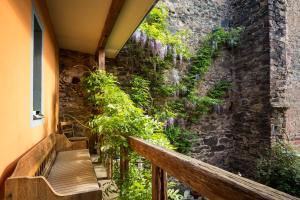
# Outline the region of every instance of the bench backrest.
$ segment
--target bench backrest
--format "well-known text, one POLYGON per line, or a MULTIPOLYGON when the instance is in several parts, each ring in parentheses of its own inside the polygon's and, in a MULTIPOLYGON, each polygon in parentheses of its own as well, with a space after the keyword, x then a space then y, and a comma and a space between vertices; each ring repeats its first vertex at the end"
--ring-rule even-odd
POLYGON ((55 159, 56 155, 56 151, 55 146, 56 143, 55 134, 51 134, 44 139, 31 149, 31 150, 21 157, 11 177, 24 176, 47 176, 55 159))

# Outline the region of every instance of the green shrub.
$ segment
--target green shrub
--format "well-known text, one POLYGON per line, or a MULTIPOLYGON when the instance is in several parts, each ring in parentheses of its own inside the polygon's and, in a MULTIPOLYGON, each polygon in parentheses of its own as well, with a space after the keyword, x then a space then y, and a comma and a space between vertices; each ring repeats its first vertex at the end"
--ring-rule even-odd
POLYGON ((162 124, 156 120, 144 114, 144 111, 136 106, 127 94, 118 87, 115 77, 103 71, 90 72, 92 73, 82 81, 85 89, 85 95, 92 106, 97 110, 101 110, 101 113, 93 115, 89 123, 94 133, 102 135, 105 146, 101 148, 108 149, 118 148, 120 145, 127 146, 127 142, 126 137, 131 135, 149 140, 155 143, 158 142, 162 145, 171 148, 166 137, 163 134, 162 124))
MULTIPOLYGON (((149 166, 147 166, 143 169, 139 169, 134 161, 135 160, 131 160, 129 168, 128 177, 122 185, 120 189, 120 198, 118 199, 125 200, 143 200, 141 199, 147 200, 151 200, 152 198, 152 177, 151 170, 149 166)), ((119 168, 115 169, 115 174, 117 174, 119 168)))
POLYGON ((153 114, 157 120, 158 119, 160 121, 164 122, 171 118, 175 118, 177 115, 177 113, 173 112, 173 110, 167 105, 163 105, 165 106, 158 106, 153 109, 153 114))
MULTIPOLYGON (((136 106, 126 93, 120 89, 114 76, 103 71, 97 71, 93 72, 82 81, 86 97, 89 103, 95 110, 100 111, 95 114, 93 114, 89 124, 93 132, 103 137, 100 146, 102 151, 113 155, 121 146, 128 147, 126 136, 136 136, 145 139, 150 142, 170 149, 174 149, 164 134, 162 123, 144 114, 144 111, 136 106)), ((115 164, 114 179, 119 187, 121 196, 120 199, 129 200, 151 199, 151 171, 149 166, 141 170, 136 167, 135 160, 137 156, 130 152, 130 158, 131 160, 128 177, 124 183, 120 185, 119 166, 115 164)))
MULTIPOLYGON (((119 185, 120 189, 120 195, 118 199, 123 200, 152 200, 152 178, 151 167, 150 162, 143 159, 139 156, 133 154, 132 157, 129 168, 129 172, 128 177, 122 185, 119 185), (137 162, 140 162, 143 161, 143 168, 137 168, 137 162)), ((168 199, 173 200, 182 200, 184 196, 180 194, 179 190, 174 188, 176 185, 169 181, 168 185, 168 189, 167 193, 168 195, 168 199)), ((113 179, 117 182, 119 181, 119 166, 115 165, 114 175, 113 179)))
POLYGON ((281 143, 276 143, 278 144, 274 145, 270 153, 264 158, 259 161, 257 167, 257 178, 261 183, 290 194, 295 196, 300 197, 300 159, 295 152, 289 145, 281 143))

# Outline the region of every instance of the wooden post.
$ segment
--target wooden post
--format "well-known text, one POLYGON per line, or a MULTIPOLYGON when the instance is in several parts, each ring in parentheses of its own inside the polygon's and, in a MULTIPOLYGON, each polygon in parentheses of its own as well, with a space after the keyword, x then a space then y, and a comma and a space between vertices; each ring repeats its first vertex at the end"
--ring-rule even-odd
POLYGON ((105 70, 105 50, 103 49, 99 49, 98 58, 99 71, 100 70, 105 70))
POLYGON ((125 147, 121 146, 120 149, 120 173, 121 185, 126 179, 128 174, 129 166, 129 160, 128 149, 125 147))
POLYGON ((100 162, 105 165, 106 163, 106 159, 107 159, 105 154, 104 151, 103 153, 101 149, 103 145, 103 136, 102 134, 100 135, 96 135, 97 139, 97 154, 98 154, 100 158, 100 162))
POLYGON ((112 178, 113 168, 113 163, 112 158, 109 154, 106 159, 106 166, 107 174, 107 178, 110 179, 112 178))
POLYGON ((154 164, 152 162, 152 200, 167 200, 167 175, 165 171, 154 164))

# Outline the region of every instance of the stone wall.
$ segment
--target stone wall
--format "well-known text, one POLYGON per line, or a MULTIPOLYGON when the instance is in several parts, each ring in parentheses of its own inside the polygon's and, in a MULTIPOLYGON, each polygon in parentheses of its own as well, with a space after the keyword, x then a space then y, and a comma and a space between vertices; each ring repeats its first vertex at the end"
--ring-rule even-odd
POLYGON ((234 171, 238 171, 243 175, 252 176, 254 172, 256 164, 256 160, 266 152, 270 147, 270 115, 271 111, 270 100, 270 66, 269 43, 268 8, 268 0, 252 1, 254 0, 233 0, 232 5, 233 11, 232 20, 233 26, 243 26, 246 30, 242 33, 241 40, 241 44, 238 52, 234 58, 233 78, 236 85, 234 92, 233 108, 233 126, 232 128, 234 144, 234 150, 230 156, 232 161, 231 166, 234 171))
POLYGON ((287 125, 287 136, 300 152, 300 83, 300 27, 299 23, 300 15, 300 6, 298 0, 287 0, 287 10, 286 14, 287 28, 287 65, 289 73, 288 96, 288 100, 289 108, 287 111, 287 119, 286 117, 287 125))
POLYGON ((73 121, 74 123, 75 136, 84 136, 89 135, 89 130, 85 128, 79 123, 84 123, 89 119, 90 113, 88 109, 85 105, 81 87, 80 84, 81 78, 90 70, 92 70, 92 67, 96 65, 93 55, 85 54, 77 52, 65 50, 60 49, 60 64, 59 62, 60 69, 60 81, 59 90, 60 94, 59 99, 60 103, 59 120, 62 121, 73 121))
POLYGON ((283 139, 286 133, 286 110, 288 106, 287 99, 287 85, 288 81, 287 78, 288 74, 286 60, 286 20, 285 16, 286 12, 286 5, 283 1, 279 1, 269 0, 269 20, 270 52, 270 102, 272 107, 271 122, 271 138, 275 141, 278 139, 283 139))
POLYGON ((197 0, 162 0, 168 7, 170 11, 169 15, 170 29, 173 33, 174 32, 181 29, 187 29, 191 31, 192 38, 189 42, 190 46, 196 49, 204 36, 211 32, 214 28, 222 26, 227 28, 230 24, 229 14, 231 9, 229 4, 230 0, 207 0, 203 1, 197 0))
MULTIPOLYGON (((188 128, 197 134, 197 138, 192 141, 193 146, 190 155, 195 158, 200 159, 214 165, 230 170, 230 155, 233 148, 232 121, 232 112, 231 108, 232 102, 232 92, 229 92, 224 100, 224 104, 216 107, 207 115, 201 119, 195 124, 188 128)), ((201 42, 205 36, 213 31, 217 27, 228 27, 231 25, 230 14, 231 10, 229 0, 209 0, 205 1, 191 0, 182 1, 178 0, 173 1, 169 0, 164 0, 170 10, 170 20, 171 30, 179 30, 184 28, 192 31, 190 45, 193 49, 197 49, 201 44, 201 42)), ((202 83, 198 89, 199 95, 205 95, 208 90, 220 80, 227 80, 232 82, 232 58, 231 53, 224 51, 214 63, 205 76, 203 84, 202 83)))
MULTIPOLYGON (((197 138, 192 141, 193 146, 190 155, 195 158, 202 160, 225 169, 230 170, 231 157, 230 156, 233 149, 232 116, 232 92, 230 91, 224 99, 224 104, 216 107, 207 115, 201 119, 195 124, 188 128, 197 134, 197 138)), ((173 1, 169 0, 164 0, 170 10, 170 20, 171 30, 189 29, 192 33, 190 45, 193 49, 197 49, 201 44, 201 42, 205 36, 213 31, 217 27, 229 27, 231 24, 230 16, 231 12, 230 0, 209 0, 205 1, 193 0, 185 0, 187 1, 177 0, 173 1)), ((198 89, 199 95, 205 95, 208 90, 220 80, 227 80, 233 82, 232 77, 232 62, 233 58, 230 52, 224 51, 214 63, 206 74, 203 82, 198 89)))
MULTIPOLYGON (((215 106, 209 114, 199 119, 196 123, 191 125, 190 129, 197 134, 198 137, 193 141, 193 146, 190 155, 193 157, 217 166, 227 170, 231 170, 230 163, 231 163, 230 156, 233 150, 232 116, 233 116, 232 108, 233 104, 232 100, 233 96, 233 91, 231 88, 230 90, 223 99, 224 103, 220 105, 215 106)), ((226 80, 234 84, 232 73, 232 66, 233 61, 232 52, 223 51, 220 56, 213 64, 210 68, 198 90, 199 95, 205 95, 210 88, 211 88, 221 80, 226 80)))

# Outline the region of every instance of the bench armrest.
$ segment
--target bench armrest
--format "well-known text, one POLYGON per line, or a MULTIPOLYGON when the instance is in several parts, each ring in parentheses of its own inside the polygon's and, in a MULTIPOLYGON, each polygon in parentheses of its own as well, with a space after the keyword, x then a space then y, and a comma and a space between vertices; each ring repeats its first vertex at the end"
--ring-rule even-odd
POLYGON ((88 138, 86 137, 79 137, 67 138, 65 135, 61 134, 56 134, 56 151, 58 152, 63 151, 76 150, 83 149, 87 149, 88 147, 88 138))

